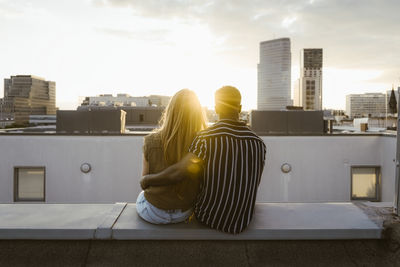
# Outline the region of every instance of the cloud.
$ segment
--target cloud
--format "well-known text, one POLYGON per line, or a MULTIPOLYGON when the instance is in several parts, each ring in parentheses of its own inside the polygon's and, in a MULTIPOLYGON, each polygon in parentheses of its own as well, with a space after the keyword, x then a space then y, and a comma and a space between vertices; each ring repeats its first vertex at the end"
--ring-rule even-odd
POLYGON ((137 31, 133 31, 123 30, 111 28, 94 28, 97 32, 116 37, 123 38, 139 40, 144 41, 150 41, 159 42, 165 39, 165 37, 168 33, 170 31, 166 30, 155 30, 137 31))
POLYGON ((386 68, 384 72, 380 75, 377 77, 372 78, 370 81, 376 83, 388 83, 393 84, 395 85, 400 84, 400 68, 398 67, 396 68, 386 68))
POLYGON ((143 16, 147 16, 161 18, 169 18, 173 17, 188 18, 194 18, 199 15, 201 15, 206 8, 213 4, 211 1, 193 0, 186 1, 166 0, 161 1, 155 0, 149 0, 145 1, 137 0, 110 0, 93 0, 93 5, 102 7, 107 6, 126 8, 131 8, 134 12, 136 14, 143 16))
POLYGON ((0 1, 0 18, 15 18, 21 16, 22 16, 23 12, 16 6, 9 3, 7 4, 6 5, 5 1, 0 1))
POLYGON ((31 18, 39 18, 48 14, 44 8, 35 6, 31 3, 25 3, 17 1, 10 1, 8 2, 0 0, 0 19, 19 19, 23 17, 26 18, 26 17, 31 18))
MULTIPOLYGON (((194 21, 206 24, 216 37, 224 36, 227 47, 226 51, 233 50, 228 47, 241 47, 247 52, 247 64, 253 64, 258 52, 258 45, 260 41, 286 36, 291 37, 295 62, 302 47, 323 47, 330 57, 327 63, 337 66, 372 68, 389 66, 393 68, 400 65, 400 38, 398 34, 400 22, 400 17, 397 12, 400 8, 400 1, 396 0, 381 1, 377 0, 366 0, 362 1, 348 0, 330 1, 324 0, 308 1, 300 0, 292 1, 286 0, 280 1, 276 0, 270 1, 255 0, 243 1, 237 0, 215 1, 193 0, 168 0, 164 1, 156 0, 93 0, 93 4, 113 7, 130 8, 135 15, 161 19, 179 19, 188 23, 194 21)), ((240 55, 230 54, 230 56, 241 57, 240 55)))

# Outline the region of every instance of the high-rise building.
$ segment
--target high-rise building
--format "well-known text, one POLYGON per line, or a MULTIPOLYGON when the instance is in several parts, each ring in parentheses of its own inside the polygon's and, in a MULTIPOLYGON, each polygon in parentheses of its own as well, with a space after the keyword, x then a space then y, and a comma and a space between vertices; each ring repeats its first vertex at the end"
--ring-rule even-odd
POLYGON ((17 76, 12 76, 8 79, 4 79, 4 96, 2 108, 3 112, 8 113, 13 115, 15 123, 29 123, 29 115, 56 115, 56 89, 55 82, 50 81, 46 81, 42 78, 31 75, 15 75, 17 76))
POLYGON ((304 49, 301 51, 300 64, 300 74, 299 89, 298 95, 299 99, 296 102, 306 110, 322 110, 322 77, 323 55, 323 49, 304 49))
POLYGON ((387 107, 386 98, 387 100, 386 94, 382 93, 366 93, 364 94, 351 94, 346 96, 346 115, 352 118, 359 117, 378 117, 385 116, 387 107))
POLYGON ((292 105, 291 96, 291 47, 289 38, 282 38, 278 39, 266 41, 260 43, 260 58, 258 66, 258 83, 257 106, 257 110, 283 110, 288 106, 292 105))

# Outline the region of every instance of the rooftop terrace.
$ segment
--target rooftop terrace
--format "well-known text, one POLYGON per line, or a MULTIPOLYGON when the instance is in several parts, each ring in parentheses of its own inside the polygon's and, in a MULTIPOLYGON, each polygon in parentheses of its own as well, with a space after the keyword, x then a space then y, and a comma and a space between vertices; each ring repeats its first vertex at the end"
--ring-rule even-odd
POLYGON ((384 135, 292 136, 262 136, 267 148, 267 161, 258 193, 254 219, 246 231, 238 235, 228 235, 205 227, 195 221, 175 225, 157 226, 146 223, 137 216, 134 203, 140 190, 138 181, 140 177, 142 136, 12 135, 0 135, 0 199, 0 238, 0 266, 29 265, 89 265, 190 265, 247 265, 251 266, 280 265, 293 265, 300 261, 306 264, 341 265, 385 264, 392 267, 399 263, 400 233, 397 222, 391 214, 395 189, 395 179, 396 137, 384 135), (16 199, 16 169, 31 167, 44 168, 43 200, 29 201, 16 199), (353 202, 352 167, 377 167, 379 171, 376 188, 378 202, 353 202), (84 163, 90 164, 90 172, 84 173, 81 168, 84 163), (286 174, 281 167, 286 163, 292 169, 286 174))
POLYGON ((383 233, 383 218, 373 209, 364 210, 351 203, 257 203, 255 211, 255 216, 248 229, 238 235, 225 234, 205 227, 195 221, 173 225, 158 226, 149 224, 140 219, 135 212, 135 204, 118 203, 114 204, 0 204, 0 266, 142 266, 179 265, 204 266, 292 266, 300 262, 306 265, 343 266, 374 265, 395 266, 400 262, 399 251, 400 240, 398 224, 388 227, 383 233))

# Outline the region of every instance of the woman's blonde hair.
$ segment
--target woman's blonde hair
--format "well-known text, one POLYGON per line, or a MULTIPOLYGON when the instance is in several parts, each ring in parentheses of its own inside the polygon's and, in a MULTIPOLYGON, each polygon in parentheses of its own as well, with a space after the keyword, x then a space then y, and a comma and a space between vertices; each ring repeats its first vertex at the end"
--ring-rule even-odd
POLYGON ((206 119, 202 108, 196 94, 192 91, 188 89, 182 89, 175 94, 171 99, 164 112, 160 121, 160 128, 158 131, 160 135, 163 146, 165 160, 170 165, 178 162, 186 154, 197 132, 206 128, 206 119))

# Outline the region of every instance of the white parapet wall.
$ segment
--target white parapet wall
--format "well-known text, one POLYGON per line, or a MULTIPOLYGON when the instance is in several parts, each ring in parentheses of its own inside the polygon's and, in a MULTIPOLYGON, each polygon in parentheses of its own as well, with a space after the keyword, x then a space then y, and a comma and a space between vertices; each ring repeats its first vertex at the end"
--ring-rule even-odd
POLYGON ((386 202, 392 202, 394 194, 395 168, 395 148, 396 138, 384 136, 285 136, 273 137, 262 137, 267 146, 267 161, 258 193, 258 201, 263 202, 313 202, 350 201, 351 187, 351 166, 362 165, 380 166, 382 174, 381 189, 381 201, 386 202), (285 163, 291 164, 292 172, 286 174, 281 171, 281 166, 285 163))
MULTIPOLYGON (((140 190, 139 181, 141 174, 143 136, 72 136, 42 135, 38 136, 18 135, 0 135, 0 203, 14 203, 14 166, 45 166, 46 185, 45 194, 47 203, 101 203, 134 202, 140 190), (83 163, 89 163, 93 169, 86 174, 79 169, 83 163)), ((258 202, 336 202, 350 201, 351 184, 350 179, 350 170, 352 165, 369 165, 380 166, 382 174, 381 187, 381 201, 386 202, 393 202, 395 178, 395 158, 396 138, 388 136, 366 136, 268 136, 262 137, 267 147, 266 164, 257 198, 258 202), (289 163, 292 169, 287 175, 280 170, 283 163, 289 163)))

